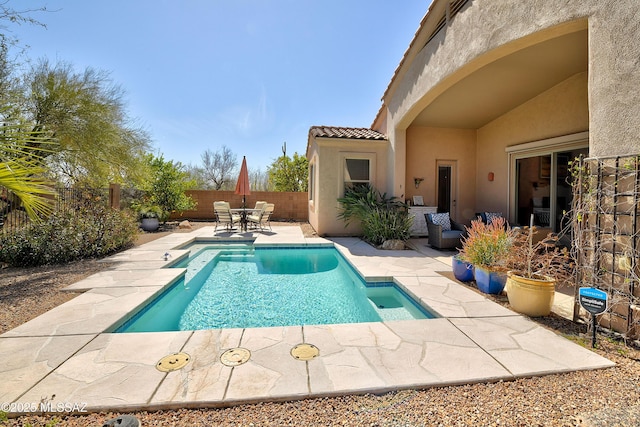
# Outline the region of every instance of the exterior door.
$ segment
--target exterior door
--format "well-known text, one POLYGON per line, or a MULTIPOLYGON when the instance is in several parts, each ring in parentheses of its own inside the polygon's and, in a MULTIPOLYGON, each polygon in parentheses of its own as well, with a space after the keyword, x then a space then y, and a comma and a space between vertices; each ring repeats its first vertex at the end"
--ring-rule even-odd
POLYGON ((450 216, 455 219, 458 216, 456 211, 457 207, 456 198, 456 184, 455 176, 456 170, 454 161, 439 161, 437 163, 437 196, 437 204, 438 212, 450 212, 450 216))

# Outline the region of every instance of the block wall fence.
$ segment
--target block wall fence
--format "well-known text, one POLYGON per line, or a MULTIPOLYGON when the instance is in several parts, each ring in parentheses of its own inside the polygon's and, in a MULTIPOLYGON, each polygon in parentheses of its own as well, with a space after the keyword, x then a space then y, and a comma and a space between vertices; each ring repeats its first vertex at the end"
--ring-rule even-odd
MULTIPOLYGON (((255 206, 256 201, 265 201, 269 203, 274 203, 275 207, 271 220, 292 221, 300 221, 304 222, 308 221, 308 192, 252 192, 250 196, 246 196, 246 206, 251 207, 255 206)), ((185 211, 180 214, 171 214, 170 220, 177 220, 185 219, 194 220, 206 220, 210 221, 214 219, 214 214, 213 205, 214 201, 228 201, 233 209, 242 207, 242 196, 236 194, 232 191, 196 190, 190 190, 185 193, 190 196, 197 202, 197 210, 185 211)))

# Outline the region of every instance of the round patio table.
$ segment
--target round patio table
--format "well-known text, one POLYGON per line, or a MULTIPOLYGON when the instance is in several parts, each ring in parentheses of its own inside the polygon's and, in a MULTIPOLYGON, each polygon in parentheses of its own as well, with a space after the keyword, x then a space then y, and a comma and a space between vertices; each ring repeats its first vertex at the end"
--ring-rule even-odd
POLYGON ((230 210, 231 213, 240 213, 241 219, 241 231, 247 232, 247 226, 248 222, 247 217, 247 213, 257 212, 261 211, 259 209, 249 208, 235 208, 230 210))

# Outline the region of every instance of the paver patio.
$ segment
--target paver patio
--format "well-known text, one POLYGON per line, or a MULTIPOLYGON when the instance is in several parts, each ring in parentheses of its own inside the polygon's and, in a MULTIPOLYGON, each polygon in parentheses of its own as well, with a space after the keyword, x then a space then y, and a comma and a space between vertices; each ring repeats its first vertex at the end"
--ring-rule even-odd
POLYGON ((0 336, 1 379, 0 402, 15 402, 14 408, 40 408, 39 403, 75 405, 89 411, 107 410, 118 411, 186 407, 212 407, 259 401, 292 399, 350 393, 377 393, 392 390, 514 379, 518 377, 611 367, 614 363, 497 304, 465 286, 438 273, 451 270, 446 256, 428 256, 417 251, 380 251, 356 238, 306 238, 297 226, 274 226, 270 233, 217 233, 222 238, 255 238, 255 245, 334 245, 366 279, 393 279, 411 295, 426 304, 442 317, 436 319, 354 324, 117 334, 109 332, 132 312, 180 278, 186 269, 162 269, 188 255, 180 246, 198 239, 214 238, 213 227, 204 227, 190 233, 175 233, 106 259, 111 268, 67 287, 71 290, 87 292, 0 336), (189 362, 181 369, 163 373, 155 367, 164 356, 181 352, 189 355, 189 362), (227 350, 240 347, 250 351, 249 361, 237 366, 225 366, 219 357, 227 350), (319 356, 310 360, 298 360, 291 356, 291 349, 302 342, 319 348, 319 356))

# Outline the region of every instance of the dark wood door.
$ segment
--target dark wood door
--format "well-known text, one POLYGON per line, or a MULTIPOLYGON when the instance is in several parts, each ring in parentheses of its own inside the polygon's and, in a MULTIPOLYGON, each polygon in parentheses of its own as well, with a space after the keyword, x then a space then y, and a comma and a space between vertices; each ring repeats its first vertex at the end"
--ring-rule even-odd
POLYGON ((451 192, 452 170, 451 166, 438 166, 438 212, 451 212, 451 192))

